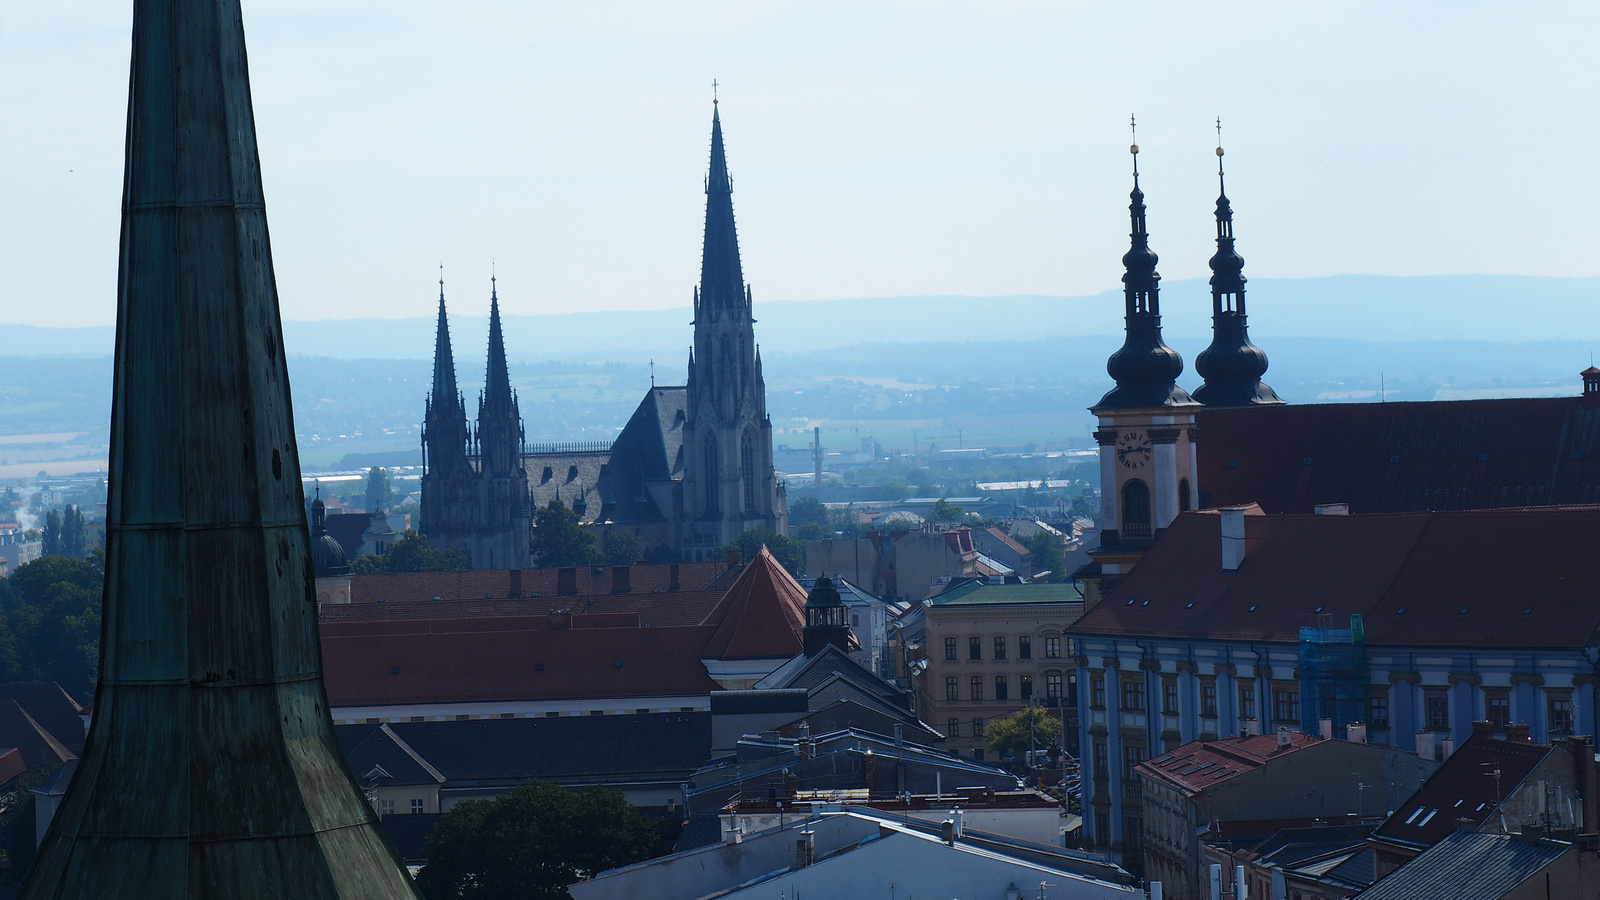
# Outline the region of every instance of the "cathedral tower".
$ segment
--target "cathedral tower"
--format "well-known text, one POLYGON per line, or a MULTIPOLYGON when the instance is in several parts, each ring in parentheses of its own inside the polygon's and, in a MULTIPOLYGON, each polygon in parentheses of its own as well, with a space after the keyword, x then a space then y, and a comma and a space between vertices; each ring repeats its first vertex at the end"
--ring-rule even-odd
POLYGON ((684 557, 698 558, 749 528, 765 527, 781 534, 788 530, 783 488, 775 482, 772 460, 772 430, 765 408, 765 388, 758 348, 755 344, 752 292, 743 279, 719 112, 714 102, 710 166, 706 184, 707 201, 701 279, 694 297, 694 342, 689 361, 684 436, 683 520, 680 544, 684 557))
POLYGON ((1219 196, 1216 203, 1217 251, 1210 261, 1213 305, 1213 342, 1196 358, 1195 368, 1205 381, 1192 397, 1206 406, 1278 405, 1284 402, 1260 379, 1269 366, 1266 354, 1249 340, 1247 325, 1243 269, 1244 259, 1235 251, 1231 205, 1225 193, 1219 123, 1219 145, 1216 150, 1219 167, 1219 196))
POLYGON ((480 568, 521 568, 529 565, 530 502, 526 472, 522 464, 525 438, 517 397, 510 384, 495 281, 492 277, 489 341, 484 392, 480 396, 475 441, 479 467, 479 495, 477 533, 472 552, 473 566, 480 568))
POLYGON ((1124 345, 1109 358, 1107 370, 1117 384, 1091 409, 1100 423, 1095 435, 1101 448, 1103 554, 1098 556, 1107 575, 1118 575, 1132 562, 1116 557, 1118 547, 1138 552, 1180 512, 1191 508, 1198 488, 1195 482, 1194 417, 1199 405, 1175 383, 1183 368, 1181 356, 1164 343, 1161 333, 1158 257, 1149 247, 1145 205, 1137 166, 1138 144, 1129 147, 1134 159, 1134 186, 1130 195, 1131 247, 1124 257, 1126 339, 1124 345))
POLYGON ((431 392, 426 402, 422 436, 424 461, 418 529, 438 545, 454 547, 470 545, 477 502, 476 476, 469 458, 469 432, 463 399, 457 386, 444 294, 444 283, 441 276, 434 372, 431 392))

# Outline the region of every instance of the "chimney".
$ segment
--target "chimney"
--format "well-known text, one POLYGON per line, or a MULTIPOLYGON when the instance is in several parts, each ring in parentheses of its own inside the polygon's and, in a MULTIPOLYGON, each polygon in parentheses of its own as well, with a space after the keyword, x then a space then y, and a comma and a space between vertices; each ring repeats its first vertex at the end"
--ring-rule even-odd
POLYGON ((1234 890, 1235 900, 1247 900, 1247 891, 1244 865, 1236 863, 1234 869, 1234 890))
POLYGON ((1253 718, 1241 718, 1240 731, 1240 737, 1248 737, 1260 733, 1257 724, 1258 719, 1253 718))
POLYGON ((963 816, 961 808, 957 808, 952 811, 952 816, 954 823, 954 831, 957 838, 963 837, 963 816))
POLYGON ((1353 743, 1367 744, 1367 727, 1365 723, 1354 722, 1347 725, 1347 740, 1353 743))
POLYGON ((1470 834, 1476 832, 1478 827, 1477 823, 1472 818, 1455 818, 1455 830, 1460 833, 1465 833, 1470 834))
POLYGON ((1323 740, 1331 740, 1333 737, 1333 722, 1331 718, 1324 717, 1318 719, 1319 725, 1319 731, 1320 735, 1323 740))
POLYGON ((630 566, 612 566, 612 593, 627 593, 631 591, 630 566))
POLYGON ((1441 737, 1438 742, 1440 750, 1440 759, 1444 760, 1448 759, 1455 749, 1456 743, 1454 737, 1446 735, 1441 737))
POLYGON ((671 564, 669 571, 669 582, 668 591, 677 591, 681 590, 681 586, 680 569, 679 564, 671 564))
POLYGON ((551 630, 566 630, 571 628, 572 624, 572 611, 569 609, 552 609, 549 614, 549 625, 551 630))
POLYGON ((1493 731, 1493 726, 1491 722, 1486 720, 1474 721, 1472 724, 1472 736, 1479 736, 1487 738, 1492 737, 1493 731))
POLYGON ((511 598, 517 598, 522 596, 522 590, 521 586, 522 576, 522 569, 515 568, 508 571, 509 582, 508 587, 507 596, 511 598))
POLYGON ((813 863, 815 851, 815 834, 813 830, 807 829, 801 832, 796 842, 797 853, 796 862, 796 868, 805 868, 813 863))
POLYGON ((1593 409, 1600 408, 1600 368, 1590 366, 1581 373, 1582 383, 1582 398, 1583 406, 1587 409, 1593 409))
POLYGON ((1246 555, 1244 512, 1243 508, 1227 508, 1219 511, 1222 555, 1222 571, 1227 572, 1236 572, 1246 555))
POLYGON ((557 573, 558 580, 556 593, 564 595, 576 595, 578 592, 576 567, 560 567, 557 573))
POLYGON ((1597 771, 1594 742, 1592 736, 1582 735, 1567 738, 1577 769, 1577 783, 1582 819, 1580 825, 1580 834, 1600 834, 1600 799, 1597 795, 1597 771))
POLYGON ((946 819, 941 822, 941 838, 948 846, 953 846, 955 841, 955 822, 951 819, 946 819))
POLYGON ((1277 730, 1277 747, 1280 749, 1286 749, 1290 747, 1292 743, 1292 733, 1290 727, 1280 725, 1277 730))
POLYGON ((1531 742, 1530 731, 1530 726, 1527 724, 1512 723, 1507 725, 1506 734, 1506 740, 1511 741, 1527 743, 1531 742))
POLYGON ((1419 758, 1427 760, 1436 760, 1436 735, 1430 731, 1419 731, 1415 733, 1416 751, 1419 758))

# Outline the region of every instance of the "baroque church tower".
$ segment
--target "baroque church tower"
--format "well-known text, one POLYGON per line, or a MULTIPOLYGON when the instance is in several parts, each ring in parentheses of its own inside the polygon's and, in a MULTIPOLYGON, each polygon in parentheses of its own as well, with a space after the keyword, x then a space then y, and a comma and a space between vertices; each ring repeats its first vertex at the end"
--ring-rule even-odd
POLYGON ((1091 409, 1100 423, 1095 435, 1100 446, 1103 526, 1101 548, 1094 555, 1104 575, 1114 580, 1126 571, 1155 537, 1181 512, 1192 508, 1196 495, 1195 413, 1201 406, 1175 383, 1184 368, 1181 356, 1164 343, 1161 332, 1158 257, 1149 247, 1144 199, 1137 167, 1138 144, 1129 147, 1134 159, 1134 186, 1130 195, 1131 247, 1124 257, 1126 339, 1124 345, 1109 358, 1107 369, 1117 385, 1091 409))
POLYGON ((526 473, 522 465, 524 435, 516 394, 511 388, 499 313, 496 287, 492 287, 489 343, 485 387, 480 396, 476 431, 469 431, 464 400, 457 387, 441 278, 433 386, 426 403, 423 428, 424 472, 421 481, 420 530, 438 545, 463 550, 472 568, 520 568, 529 565, 530 502, 526 473))
POLYGON ((694 296, 694 340, 688 366, 682 495, 681 547, 684 558, 697 558, 749 528, 764 527, 784 535, 787 531, 786 491, 775 480, 772 453, 772 426, 766 413, 764 381, 759 351, 755 343, 752 292, 743 279, 719 112, 714 101, 710 166, 705 188, 707 197, 701 279, 694 296))
POLYGON ((1268 367, 1267 355, 1250 341, 1248 334, 1243 270, 1244 260, 1235 250, 1232 209, 1225 192, 1219 122, 1219 145, 1215 151, 1218 157, 1219 195, 1216 205, 1217 251, 1210 260, 1213 307, 1213 339, 1211 344, 1195 358, 1195 368, 1205 381, 1194 393, 1193 399, 1206 406, 1238 406, 1281 405, 1284 401, 1261 380, 1268 367))

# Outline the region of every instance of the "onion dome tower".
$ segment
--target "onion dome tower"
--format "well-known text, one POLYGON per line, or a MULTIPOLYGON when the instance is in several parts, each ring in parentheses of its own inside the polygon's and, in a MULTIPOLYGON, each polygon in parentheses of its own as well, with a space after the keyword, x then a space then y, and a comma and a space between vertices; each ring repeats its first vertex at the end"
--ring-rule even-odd
POLYGON ((26 900, 421 899, 344 758, 334 731, 323 681, 313 567, 258 154, 239 0, 140 0, 134 4, 120 249, 100 667, 93 719, 75 775, 44 836, 20 894, 26 900))
POLYGON ((1187 405, 1194 402, 1175 381, 1183 372, 1183 358, 1162 339, 1159 297, 1158 255, 1150 249, 1146 221, 1145 196, 1140 187, 1137 163, 1138 145, 1134 142, 1130 148, 1134 163, 1134 186, 1130 194, 1131 248, 1123 257, 1125 296, 1125 343, 1108 359, 1107 370, 1117 385, 1095 405, 1094 409, 1141 408, 1187 405))
POLYGON ((808 595, 805 607, 806 623, 803 633, 804 654, 809 657, 821 651, 830 644, 848 652, 849 635, 848 610, 831 579, 823 575, 817 579, 808 595))
POLYGON ((1225 193, 1219 119, 1217 155, 1218 159, 1219 195, 1216 204, 1217 251, 1210 260, 1213 307, 1213 341, 1195 360, 1195 367, 1205 383, 1194 392, 1194 399, 1207 406, 1281 405, 1284 401, 1261 379, 1268 367, 1267 355, 1250 341, 1248 334, 1242 257, 1236 252, 1231 205, 1225 193))
POLYGON ((320 488, 311 506, 312 522, 311 534, 313 567, 317 579, 352 575, 352 570, 342 545, 327 532, 325 505, 320 499, 320 488))

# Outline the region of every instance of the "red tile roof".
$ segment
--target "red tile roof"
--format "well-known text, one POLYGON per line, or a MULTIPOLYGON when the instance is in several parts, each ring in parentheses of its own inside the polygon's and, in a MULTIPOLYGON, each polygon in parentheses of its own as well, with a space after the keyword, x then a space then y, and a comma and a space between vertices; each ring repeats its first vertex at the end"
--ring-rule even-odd
POLYGON ((1237 572, 1222 573, 1219 520, 1212 511, 1180 515, 1111 594, 1074 624, 1072 631, 1083 634, 1128 634, 1240 640, 1297 641, 1299 628, 1324 615, 1333 627, 1346 627, 1352 614, 1362 614, 1367 644, 1414 646, 1586 647, 1600 628, 1600 604, 1593 603, 1593 586, 1600 582, 1600 554, 1592 552, 1593 535, 1600 533, 1600 506, 1348 516, 1245 516, 1247 556, 1237 572), (1505 578, 1514 570, 1518 590, 1504 591, 1505 578))
MULTIPOLYGON (((352 577, 352 602, 370 602, 382 598, 389 602, 410 600, 506 598, 514 594, 521 597, 558 596, 560 569, 552 567, 511 570, 436 571, 385 575, 360 575, 352 577)), ((724 561, 670 565, 644 564, 625 567, 631 594, 670 593, 672 568, 678 569, 679 591, 700 591, 728 566, 724 561)), ((576 567, 574 574, 576 595, 612 594, 616 567, 576 567)))
POLYGON ((1193 796, 1242 773, 1260 768, 1273 760, 1323 742, 1321 737, 1287 731, 1289 746, 1280 748, 1277 734, 1191 742, 1143 762, 1136 767, 1137 772, 1182 791, 1187 796, 1193 796))
POLYGON ((1600 410, 1585 409, 1579 397, 1455 401, 1291 405, 1251 408, 1206 408, 1198 412, 1200 505, 1217 507, 1256 501, 1269 513, 1310 513, 1317 504, 1348 502, 1353 513, 1371 513, 1600 503, 1600 410))
POLYGON ((1030 555, 1031 551, 998 527, 991 526, 985 529, 990 535, 1020 555, 1025 556, 1030 555))
MULTIPOLYGON (((1374 837, 1420 847, 1432 846, 1457 828, 1456 819, 1469 819, 1477 826, 1496 814, 1497 789, 1502 797, 1509 797, 1516 787, 1556 748, 1519 741, 1507 741, 1474 734, 1461 744, 1435 773, 1380 826, 1374 837), (1487 774, 1495 767, 1500 770, 1499 781, 1487 774)), ((1512 828, 1523 823, 1511 822, 1512 828)))
POLYGON ((716 632, 704 649, 708 658, 730 659, 763 658, 791 658, 803 652, 806 591, 764 546, 739 576, 717 607, 704 620, 706 624, 717 623, 716 632))
POLYGON ((552 628, 549 617, 414 620, 324 625, 322 639, 324 675, 330 702, 335 707, 412 704, 704 695, 717 688, 700 662, 701 651, 716 630, 714 626, 642 628, 586 627, 585 617, 573 616, 573 628, 552 628))

